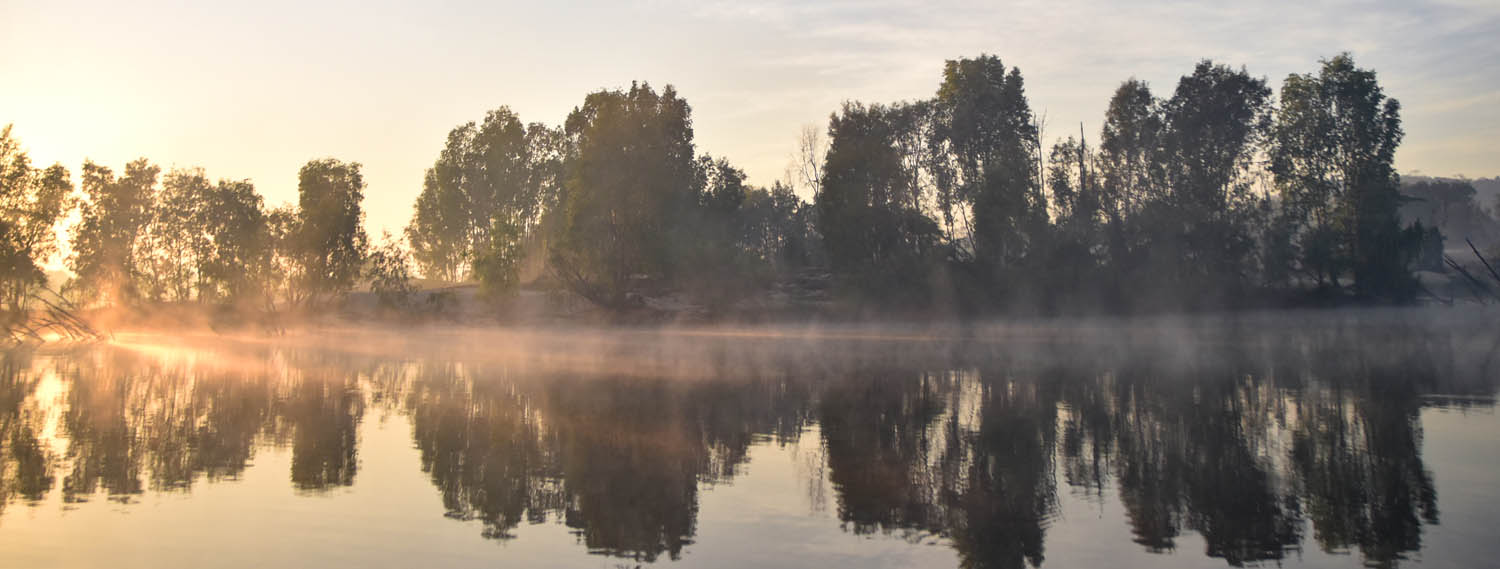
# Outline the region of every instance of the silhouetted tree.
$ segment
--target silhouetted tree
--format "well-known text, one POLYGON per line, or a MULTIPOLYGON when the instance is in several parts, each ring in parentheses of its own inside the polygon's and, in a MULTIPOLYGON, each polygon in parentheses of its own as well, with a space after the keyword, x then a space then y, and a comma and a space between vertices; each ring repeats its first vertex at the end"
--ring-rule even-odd
POLYGON ((565 130, 577 152, 565 183, 559 235, 551 249, 551 266, 558 279, 576 293, 606 306, 623 307, 630 279, 635 276, 669 277, 677 270, 678 248, 691 244, 674 241, 676 227, 696 206, 694 152, 690 107, 669 85, 660 94, 642 82, 625 91, 601 91, 590 94, 567 118, 565 130))
POLYGON ((1270 90, 1263 79, 1252 78, 1247 72, 1204 60, 1197 65, 1192 75, 1184 76, 1163 108, 1164 125, 1163 148, 1166 180, 1168 184, 1168 210, 1158 238, 1168 242, 1153 254, 1167 253, 1166 259, 1176 264, 1177 282, 1197 291, 1231 294, 1242 291, 1250 275, 1249 264, 1253 252, 1251 227, 1255 201, 1251 190, 1254 161, 1271 122, 1270 90))
POLYGON ((481 124, 467 123, 452 130, 438 159, 428 172, 407 233, 419 265, 430 276, 447 280, 461 280, 469 277, 477 256, 491 244, 494 221, 497 217, 517 220, 523 231, 506 235, 516 241, 537 223, 549 197, 543 194, 556 188, 555 133, 540 124, 523 125, 517 116, 505 106, 488 113, 481 124))
POLYGON ((87 199, 81 206, 80 221, 73 227, 69 265, 75 277, 69 288, 82 297, 104 304, 121 304, 137 297, 133 282, 138 270, 134 253, 135 242, 150 220, 159 169, 143 158, 127 164, 123 177, 116 178, 110 169, 86 160, 80 185, 87 199))
POLYGON ((233 303, 250 302, 272 286, 273 276, 274 241, 271 231, 269 214, 265 211, 263 201, 249 181, 220 180, 208 191, 201 208, 205 213, 200 228, 206 235, 209 246, 205 254, 199 258, 200 298, 210 301, 233 303))
POLYGON ((974 59, 949 60, 944 66, 943 81, 934 100, 933 152, 936 163, 937 201, 946 225, 953 227, 957 216, 964 233, 969 234, 976 257, 1002 270, 1022 260, 1032 242, 1040 239, 1047 220, 1047 205, 1043 197, 1038 169, 1039 135, 1024 90, 1024 83, 1018 68, 1007 68, 998 57, 983 55, 974 59))
POLYGON ((521 265, 524 253, 523 249, 524 221, 517 217, 515 213, 501 211, 492 218, 488 241, 474 252, 473 271, 480 284, 480 294, 489 299, 497 300, 514 294, 519 286, 521 265))
MULTIPOLYGON (((11 125, 0 131, 0 309, 9 314, 0 319, 23 319, 29 295, 39 287, 46 286, 47 276, 41 266, 58 251, 55 229, 58 222, 72 207, 70 196, 73 189, 67 170, 60 165, 43 168, 32 167, 29 157, 11 133, 11 125)), ((0 330, 6 327, 0 322, 0 330)))
POLYGON ((820 190, 816 197, 818 229, 828 250, 830 266, 857 281, 866 292, 880 294, 920 294, 932 261, 936 258, 941 233, 938 224, 919 209, 917 179, 898 144, 916 124, 902 119, 909 107, 845 103, 842 112, 831 117, 829 129, 830 142, 820 190))
POLYGON ((211 243, 203 227, 211 215, 204 209, 213 186, 201 169, 174 169, 165 175, 149 209, 150 218, 134 244, 133 256, 137 265, 136 288, 143 299, 153 301, 167 300, 181 302, 192 300, 203 284, 199 271, 200 265, 209 255, 211 243))
POLYGON ((1324 61, 1319 74, 1291 75, 1284 82, 1274 135, 1271 169, 1288 204, 1307 228, 1303 239, 1304 265, 1320 279, 1338 285, 1337 276, 1345 270, 1352 271, 1357 290, 1366 296, 1405 299, 1415 294, 1415 282, 1406 266, 1415 245, 1404 241, 1399 223, 1399 181, 1393 166, 1394 153, 1403 136, 1397 100, 1385 98, 1373 71, 1357 68, 1348 53, 1324 61))
POLYGON ((362 267, 368 241, 363 226, 362 202, 365 185, 358 163, 346 163, 333 159, 309 161, 299 172, 297 227, 293 237, 297 251, 294 257, 299 267, 301 280, 293 300, 315 302, 347 292, 353 285, 362 267))

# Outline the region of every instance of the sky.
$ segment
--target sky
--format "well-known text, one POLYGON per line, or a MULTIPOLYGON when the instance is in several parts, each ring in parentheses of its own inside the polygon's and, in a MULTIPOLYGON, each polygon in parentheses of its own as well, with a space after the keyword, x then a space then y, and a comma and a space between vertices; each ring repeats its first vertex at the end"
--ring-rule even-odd
POLYGON ((673 86, 691 103, 698 150, 727 158, 746 171, 752 184, 767 185, 783 176, 803 124, 822 127, 843 101, 887 102, 932 97, 945 60, 991 53, 1022 70, 1033 111, 1046 116, 1046 140, 1083 131, 1095 139, 1109 98, 1118 83, 1132 77, 1147 81, 1159 96, 1169 96, 1177 80, 1204 57, 1246 69, 1277 87, 1289 73, 1315 72, 1319 60, 1348 50, 1360 66, 1376 70, 1387 94, 1402 101, 1406 137, 1396 162, 1404 174, 1500 176, 1500 33, 1500 0, 1439 0, 1182 2, 1157 0, 729 2, 705 1, 479 2, 153 1, 0 0, 0 125, 8 123, 37 164, 63 163, 76 173, 85 158, 117 168, 143 155, 162 167, 203 167, 211 178, 251 179, 270 206, 295 200, 297 168, 312 158, 332 157, 364 164, 368 229, 399 232, 448 131, 504 104, 524 120, 557 125, 591 90, 628 87, 633 80, 673 86))

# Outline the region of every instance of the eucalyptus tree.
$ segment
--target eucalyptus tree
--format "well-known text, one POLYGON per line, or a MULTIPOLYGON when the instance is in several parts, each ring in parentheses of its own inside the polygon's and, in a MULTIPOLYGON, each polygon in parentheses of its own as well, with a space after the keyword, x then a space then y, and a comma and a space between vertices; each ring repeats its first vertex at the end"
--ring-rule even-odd
POLYGON ((351 289, 362 268, 368 241, 364 228, 362 204, 365 186, 360 163, 327 159, 309 161, 299 172, 297 223, 294 239, 295 257, 301 278, 291 300, 300 302, 316 302, 343 294, 351 289))
POLYGON ((1279 190, 1307 228, 1303 238, 1306 253, 1303 262, 1312 272, 1337 284, 1338 273, 1351 269, 1359 293, 1382 297, 1411 297, 1416 285, 1406 266, 1409 244, 1399 225, 1400 194, 1398 177, 1393 166, 1394 153, 1403 136, 1399 102, 1385 96, 1373 71, 1358 68, 1347 53, 1324 61, 1318 74, 1289 75, 1282 86, 1281 106, 1273 132, 1272 168, 1279 190))
POLYGON ((1037 156, 1040 146, 1038 127, 1025 95, 1023 78, 1018 68, 1007 68, 997 56, 983 55, 977 58, 952 60, 945 63, 942 83, 933 102, 934 114, 932 144, 938 207, 948 228, 957 227, 971 239, 977 257, 1001 270, 1024 259, 1029 246, 1046 230, 1047 204, 1042 192, 1037 156))
POLYGON ((0 308, 17 315, 24 309, 28 296, 38 287, 45 286, 47 277, 42 267, 58 250, 55 227, 73 206, 70 197, 73 187, 67 170, 61 164, 39 169, 32 165, 29 156, 11 134, 12 127, 8 124, 0 133, 0 308))
POLYGON ((413 217, 405 232, 416 262, 425 276, 446 281, 459 281, 467 251, 465 224, 469 218, 463 210, 462 197, 453 183, 441 181, 437 168, 431 168, 425 173, 423 189, 413 207, 413 217))
POLYGON ((1247 72, 1205 60, 1199 63, 1192 74, 1181 78, 1173 95, 1163 106, 1164 132, 1162 147, 1169 216, 1158 227, 1168 232, 1159 236, 1170 243, 1161 250, 1177 268, 1177 274, 1199 289, 1225 291, 1244 284, 1253 248, 1251 228, 1257 198, 1252 191, 1256 161, 1262 150, 1272 120, 1271 92, 1264 79, 1254 78, 1247 72))
POLYGON ((112 170, 88 160, 84 163, 81 184, 85 199, 80 208, 80 219, 72 230, 71 253, 67 263, 75 276, 69 287, 72 292, 86 301, 104 304, 119 304, 135 299, 137 295, 133 282, 138 271, 134 248, 137 239, 151 220, 151 212, 160 168, 141 158, 126 165, 122 176, 116 177, 112 170))
POLYGON ((911 289, 912 279, 923 280, 930 261, 936 258, 942 235, 939 225, 919 207, 917 179, 900 142, 911 134, 908 130, 914 123, 903 116, 910 110, 903 105, 868 105, 850 102, 829 120, 829 145, 819 192, 816 197, 817 226, 828 252, 831 267, 844 274, 858 277, 858 282, 869 291, 911 289))
POLYGON ((1164 166, 1161 160, 1162 142, 1165 127, 1161 101, 1154 96, 1146 83, 1132 79, 1121 84, 1110 100, 1101 135, 1098 154, 1102 195, 1101 206, 1108 217, 1116 222, 1137 213, 1148 204, 1164 200, 1164 166))
POLYGON ((198 259, 198 271, 200 278, 199 298, 203 300, 234 303, 250 302, 272 285, 275 269, 272 265, 274 253, 274 242, 268 213, 264 210, 264 202, 250 181, 219 180, 206 194, 202 209, 206 213, 200 228, 210 245, 198 259))
POLYGON ((209 255, 212 243, 203 228, 212 214, 205 209, 213 186, 201 168, 171 170, 163 177, 160 191, 156 193, 149 208, 149 219, 134 244, 133 256, 136 260, 136 287, 142 298, 147 300, 184 302, 196 298, 196 294, 204 285, 199 272, 200 261, 209 255))
POLYGON ((589 94, 582 105, 570 113, 563 128, 576 152, 565 183, 558 237, 549 252, 551 268, 560 281, 579 294, 606 306, 623 306, 629 281, 634 275, 668 277, 678 270, 674 227, 697 208, 695 157, 690 106, 670 85, 658 93, 646 83, 636 83, 627 90, 604 90, 589 94))
POLYGON ((467 123, 452 130, 440 155, 424 179, 424 187, 414 207, 414 216, 406 233, 418 263, 429 276, 449 280, 462 280, 471 276, 476 255, 488 247, 495 217, 515 218, 525 229, 535 225, 550 196, 547 191, 558 186, 558 134, 540 124, 524 125, 510 109, 502 107, 488 113, 481 123, 467 123))

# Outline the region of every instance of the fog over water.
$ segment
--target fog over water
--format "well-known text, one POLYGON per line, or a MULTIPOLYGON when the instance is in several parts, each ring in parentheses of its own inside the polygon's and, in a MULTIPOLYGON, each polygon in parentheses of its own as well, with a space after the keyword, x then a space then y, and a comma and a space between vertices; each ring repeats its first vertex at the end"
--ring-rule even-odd
POLYGON ((1295 565, 1476 567, 1494 565, 1500 452, 1494 406, 1500 367, 1500 338, 1493 311, 1471 307, 1042 321, 942 326, 813 326, 641 329, 542 328, 530 330, 329 328, 280 336, 118 334, 107 344, 4 353, 0 381, 0 567, 126 566, 615 566, 998 567, 1295 565))

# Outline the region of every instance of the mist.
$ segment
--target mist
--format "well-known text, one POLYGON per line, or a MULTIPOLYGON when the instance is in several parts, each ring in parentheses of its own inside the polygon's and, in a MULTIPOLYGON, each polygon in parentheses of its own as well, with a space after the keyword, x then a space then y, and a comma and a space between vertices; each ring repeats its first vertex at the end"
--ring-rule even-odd
POLYGON ((269 204, 252 180, 144 157, 121 164, 33 165, 19 133, 0 131, 0 518, 0 562, 42 567, 103 565, 548 566, 990 567, 1203 565, 1481 566, 1500 552, 1476 532, 1499 525, 1495 404, 1500 384, 1500 203, 1494 180, 1401 176, 1393 165, 1406 133, 1402 106, 1376 72, 1337 52, 1275 82, 1239 64, 1202 58, 1166 86, 1128 77, 1107 93, 1097 127, 1047 124, 1045 101, 1032 101, 1023 62, 984 53, 933 63, 930 96, 900 101, 847 100, 796 134, 782 178, 756 186, 733 160, 698 146, 691 93, 644 80, 583 93, 561 123, 530 122, 504 103, 435 139, 405 227, 375 235, 365 214, 392 194, 366 182, 366 165, 348 156, 311 157, 296 173, 296 201, 269 204))

